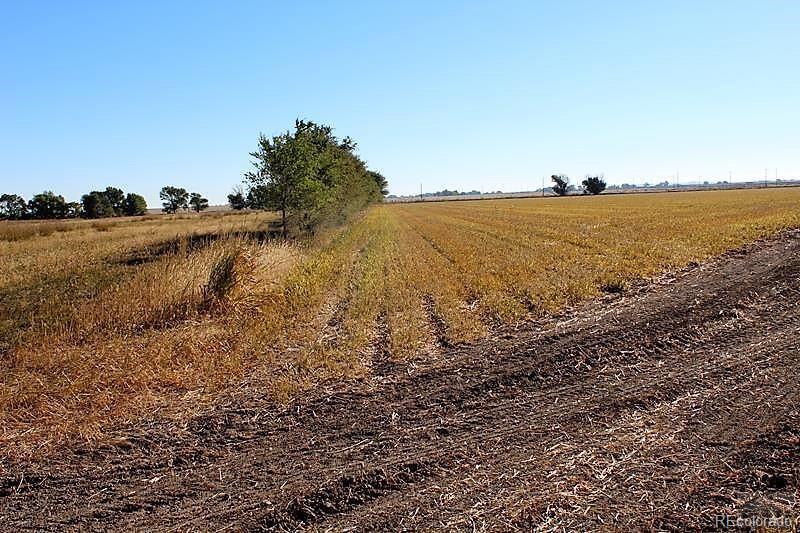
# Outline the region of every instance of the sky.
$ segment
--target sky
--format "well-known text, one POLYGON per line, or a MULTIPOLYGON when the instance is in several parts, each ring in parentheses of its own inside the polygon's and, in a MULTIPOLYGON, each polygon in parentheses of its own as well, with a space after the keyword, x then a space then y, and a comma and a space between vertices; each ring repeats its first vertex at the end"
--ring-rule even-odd
POLYGON ((389 179, 391 193, 400 195, 445 189, 514 191, 541 188, 543 177, 562 172, 579 182, 586 174, 604 174, 609 183, 679 181, 761 177, 800 177, 800 1, 545 2, 523 1, 219 2, 0 1, 0 191, 30 196, 47 188, 76 201, 84 193, 111 185, 144 195, 151 207, 157 206, 160 187, 171 184, 204 194, 214 204, 222 203, 250 165, 259 132, 273 136, 291 127, 297 117, 333 125, 338 135, 355 138, 361 158, 389 179))

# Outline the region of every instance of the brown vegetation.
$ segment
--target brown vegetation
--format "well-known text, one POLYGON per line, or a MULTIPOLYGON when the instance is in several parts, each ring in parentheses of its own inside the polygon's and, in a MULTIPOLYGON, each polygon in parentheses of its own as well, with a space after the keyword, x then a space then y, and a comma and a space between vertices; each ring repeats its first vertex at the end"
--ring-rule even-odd
MULTIPOLYGON (((266 400, 259 384, 245 380, 236 392, 182 424, 163 420, 159 413, 143 414, 138 422, 118 429, 105 448, 78 447, 47 463, 17 463, 0 478, 0 514, 7 529, 358 530, 706 530, 718 527, 717 518, 797 517, 800 443, 797 324, 800 317, 800 235, 796 230, 645 284, 637 283, 624 294, 607 295, 543 321, 518 328, 501 328, 488 338, 405 364, 381 364, 366 378, 347 386, 328 384, 281 408, 266 400)), ((342 316, 341 306, 332 306, 331 317, 342 316)))
POLYGON ((97 443, 118 424, 134 423, 145 409, 167 419, 185 420, 226 391, 246 383, 271 401, 286 402, 314 385, 333 379, 362 377, 394 363, 413 364, 419 357, 436 356, 457 345, 479 339, 500 328, 538 321, 584 299, 606 293, 622 293, 638 279, 700 260, 800 223, 800 190, 703 192, 640 196, 632 195, 381 206, 374 207, 347 227, 318 234, 313 241, 289 244, 270 239, 270 215, 219 213, 115 220, 101 232, 89 222, 66 222, 71 231, 0 242, 0 365, 0 447, 7 458, 47 454, 79 439, 97 443))

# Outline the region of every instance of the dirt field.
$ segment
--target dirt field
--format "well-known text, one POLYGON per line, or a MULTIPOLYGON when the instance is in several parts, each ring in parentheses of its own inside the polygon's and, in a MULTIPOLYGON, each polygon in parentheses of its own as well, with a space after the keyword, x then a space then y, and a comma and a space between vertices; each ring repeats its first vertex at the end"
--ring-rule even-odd
POLYGON ((154 420, 119 429, 116 447, 77 449, 42 462, 12 464, 0 480, 0 527, 7 530, 35 528, 127 529, 308 529, 443 528, 505 530, 512 528, 710 528, 719 512, 744 517, 774 513, 797 517, 800 468, 800 356, 800 232, 793 231, 620 294, 607 295, 532 326, 434 354, 408 365, 389 362, 376 350, 371 375, 358 382, 323 387, 281 411, 246 387, 176 432, 154 420))

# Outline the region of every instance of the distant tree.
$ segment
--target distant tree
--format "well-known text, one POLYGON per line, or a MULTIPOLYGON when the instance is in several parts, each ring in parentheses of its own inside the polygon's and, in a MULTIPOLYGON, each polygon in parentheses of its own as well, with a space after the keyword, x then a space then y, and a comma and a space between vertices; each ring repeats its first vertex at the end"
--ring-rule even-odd
POLYGON ((228 202, 231 208, 235 210, 241 210, 247 207, 247 201, 241 186, 237 186, 232 193, 228 194, 228 202))
POLYGON ((34 196, 28 203, 28 210, 30 217, 38 219, 63 218, 67 217, 68 209, 67 204, 62 195, 56 195, 51 191, 45 191, 34 196))
POLYGON ((77 218, 83 216, 83 207, 81 202, 68 202, 66 205, 66 218, 77 218))
POLYGON ((194 211, 199 213, 199 212, 208 208, 209 207, 208 200, 200 195, 201 194, 192 192, 190 196, 189 204, 194 211))
POLYGON ((602 176, 589 176, 588 174, 584 180, 583 179, 582 186, 585 194, 590 194, 595 195, 599 194, 606 189, 606 183, 602 176))
POLYGON ((102 193, 106 198, 109 204, 110 204, 115 215, 119 216, 123 214, 124 210, 125 193, 121 189, 113 187, 107 187, 102 193))
POLYGON ((381 195, 384 196, 388 195, 388 180, 379 172, 370 170, 368 173, 374 180, 377 185, 378 185, 381 195))
POLYGON ((253 186, 249 188, 246 198, 246 204, 249 209, 270 209, 270 198, 269 191, 266 186, 259 185, 257 186, 253 186))
POLYGON ((93 191, 83 195, 81 199, 83 215, 86 218, 97 218, 110 217, 117 214, 105 191, 93 191))
POLYGON ((123 214, 127 216, 137 216, 146 214, 147 206, 146 201, 143 196, 133 193, 128 193, 125 198, 123 204, 123 214))
POLYGON ((2 194, 0 197, 0 218, 6 219, 17 220, 27 217, 28 211, 26 201, 22 197, 15 194, 2 194))
POLYGON ((130 193, 126 196, 122 190, 114 187, 108 187, 103 191, 92 191, 81 198, 82 210, 82 216, 86 218, 98 218, 127 215, 129 216, 145 214, 146 209, 146 203, 144 199, 141 195, 130 193))
POLYGON ((555 183, 552 187, 553 192, 560 196, 566 195, 569 190, 569 178, 565 175, 551 175, 551 180, 555 183))
POLYGON ((188 205, 189 193, 185 190, 187 189, 170 186, 164 186, 160 192, 160 198, 163 202, 162 204, 164 213, 174 213, 181 209, 188 209, 188 205))

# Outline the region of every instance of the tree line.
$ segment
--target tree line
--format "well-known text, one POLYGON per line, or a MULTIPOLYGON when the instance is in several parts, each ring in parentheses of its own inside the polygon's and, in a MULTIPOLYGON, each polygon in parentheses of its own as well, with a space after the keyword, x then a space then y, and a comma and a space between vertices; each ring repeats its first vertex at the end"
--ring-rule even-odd
MULTIPOLYGON (((45 191, 35 195, 27 201, 20 195, 7 193, 0 195, 0 219, 13 220, 33 220, 79 218, 93 219, 111 217, 144 215, 147 211, 147 203, 142 195, 134 193, 125 193, 122 189, 110 186, 101 191, 92 191, 82 196, 80 202, 68 202, 62 195, 58 195, 51 191, 45 191)), ((163 202, 162 209, 165 213, 174 213, 181 210, 203 211, 209 207, 209 201, 197 192, 188 193, 186 189, 170 186, 166 186, 161 189, 160 196, 163 202)))
POLYGON ((80 202, 69 202, 61 195, 57 195, 51 191, 45 191, 35 195, 27 202, 21 195, 5 193, 0 196, 0 219, 20 220, 33 219, 98 218, 117 216, 135 216, 145 214, 147 207, 144 197, 135 193, 126 194, 121 189, 114 187, 108 187, 102 191, 92 191, 83 195, 80 202))
POLYGON ((256 150, 250 153, 253 168, 243 175, 247 190, 238 188, 227 197, 233 209, 246 208, 272 210, 280 212, 282 235, 314 233, 320 227, 340 224, 372 202, 380 201, 388 192, 386 178, 378 172, 367 168, 366 164, 356 153, 357 144, 350 137, 338 138, 333 134, 333 127, 299 119, 295 123, 294 129, 273 137, 259 136, 256 150))

